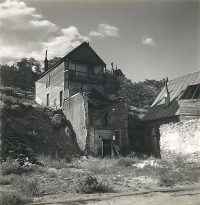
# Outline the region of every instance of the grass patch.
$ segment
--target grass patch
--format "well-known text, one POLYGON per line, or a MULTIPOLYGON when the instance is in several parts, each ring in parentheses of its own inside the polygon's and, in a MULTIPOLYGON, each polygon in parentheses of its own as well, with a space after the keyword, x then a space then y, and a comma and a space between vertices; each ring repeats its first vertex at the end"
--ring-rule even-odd
POLYGON ((69 166, 69 163, 67 163, 65 158, 61 158, 57 157, 53 158, 53 157, 49 155, 50 156, 41 155, 37 157, 37 160, 43 164, 45 165, 49 165, 48 166, 56 168, 56 169, 69 168, 70 164, 69 166))
POLYGON ((17 190, 21 193, 29 197, 32 196, 36 196, 40 195, 40 190, 38 180, 33 178, 32 180, 29 176, 25 175, 20 175, 22 176, 17 176, 13 182, 12 184, 15 189, 17 190))
POLYGON ((1 192, 0 195, 0 201, 2 205, 22 205, 33 202, 34 201, 30 198, 24 197, 18 193, 10 192, 1 192))

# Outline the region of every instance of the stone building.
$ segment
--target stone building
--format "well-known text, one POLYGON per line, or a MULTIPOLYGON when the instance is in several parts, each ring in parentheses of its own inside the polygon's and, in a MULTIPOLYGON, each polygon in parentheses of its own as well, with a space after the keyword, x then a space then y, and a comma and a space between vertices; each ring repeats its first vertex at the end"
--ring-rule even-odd
POLYGON ((57 63, 52 68, 48 69, 48 61, 46 55, 45 64, 45 71, 41 77, 35 82, 35 99, 38 104, 56 109, 62 109, 66 117, 71 123, 75 133, 77 142, 80 148, 81 149, 95 155, 110 156, 114 153, 118 153, 118 147, 121 154, 126 154, 129 148, 128 131, 128 109, 125 103, 120 99, 114 98, 110 99, 107 95, 115 94, 119 81, 122 81, 124 76, 120 69, 114 70, 110 79, 106 78, 106 65, 90 46, 89 43, 84 42, 65 56, 57 63), (115 93, 109 93, 110 88, 109 87, 115 88, 115 93), (113 83, 112 86, 109 86, 110 82, 111 79, 113 83))
POLYGON ((166 80, 165 86, 155 100, 149 110, 146 114, 143 119, 144 129, 143 127, 144 133, 144 143, 146 151, 150 154, 152 154, 158 157, 160 156, 160 133, 159 129, 161 125, 166 124, 172 122, 177 122, 192 119, 196 119, 200 118, 200 71, 171 80, 170 81, 166 80))

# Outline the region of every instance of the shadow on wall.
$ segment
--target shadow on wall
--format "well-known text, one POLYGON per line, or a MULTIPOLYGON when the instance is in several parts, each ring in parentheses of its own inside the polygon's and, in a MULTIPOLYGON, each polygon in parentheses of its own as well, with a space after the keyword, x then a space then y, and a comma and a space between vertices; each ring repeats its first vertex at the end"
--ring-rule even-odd
POLYGON ((61 127, 65 127, 65 135, 74 142, 77 147, 78 148, 79 148, 77 142, 76 134, 70 121, 66 119, 66 118, 62 110, 60 109, 55 111, 54 110, 54 115, 52 119, 52 123, 55 129, 60 129, 61 127))

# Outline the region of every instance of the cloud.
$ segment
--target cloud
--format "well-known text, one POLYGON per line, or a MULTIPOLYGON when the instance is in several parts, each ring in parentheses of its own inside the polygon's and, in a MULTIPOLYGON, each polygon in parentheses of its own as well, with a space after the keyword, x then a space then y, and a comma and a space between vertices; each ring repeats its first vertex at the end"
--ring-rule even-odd
POLYGON ((63 56, 84 41, 90 41, 90 38, 79 33, 78 29, 74 25, 67 28, 61 28, 56 25, 52 22, 44 19, 44 18, 41 14, 37 12, 35 8, 29 7, 23 2, 16 0, 7 0, 0 4, 0 31, 1 29, 0 37, 1 41, 0 54, 0 64, 12 64, 18 61, 24 57, 28 58, 33 57, 37 60, 42 61, 44 60, 45 50, 47 47, 49 51, 49 58, 53 58, 55 56, 63 56))
POLYGON ((146 35, 144 35, 142 40, 142 44, 146 46, 156 46, 156 44, 153 38, 146 35))
POLYGON ((109 24, 99 24, 98 27, 97 31, 90 31, 89 36, 94 37, 103 38, 107 36, 113 37, 117 37, 119 34, 118 35, 119 29, 117 27, 108 25, 109 24))

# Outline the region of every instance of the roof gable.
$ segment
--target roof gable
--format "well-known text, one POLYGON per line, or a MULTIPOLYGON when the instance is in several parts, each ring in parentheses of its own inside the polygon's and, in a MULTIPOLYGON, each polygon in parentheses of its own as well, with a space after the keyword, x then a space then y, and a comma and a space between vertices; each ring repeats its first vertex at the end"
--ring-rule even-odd
POLYGON ((63 58, 52 67, 42 74, 36 81, 43 77, 44 76, 49 72, 54 69, 59 65, 65 60, 69 60, 74 61, 86 63, 95 65, 99 65, 106 66, 106 64, 104 62, 96 53, 89 45, 89 43, 85 42, 84 42, 81 44, 69 53, 63 57, 63 58))
POLYGON ((81 62, 86 63, 98 65, 102 65, 104 66, 106 65, 103 61, 89 45, 89 43, 84 42, 65 56, 64 59, 68 59, 68 60, 81 62))
POLYGON ((164 105, 165 101, 164 97, 166 93, 166 88, 164 87, 153 103, 151 107, 143 119, 144 121, 155 120, 162 118, 166 118, 175 116, 176 115, 179 108, 178 103, 178 101, 184 93, 188 86, 190 85, 194 85, 200 83, 200 71, 192 73, 191 74, 180 77, 169 81, 168 85, 168 89, 170 93, 170 103, 168 107, 167 107, 164 105))

